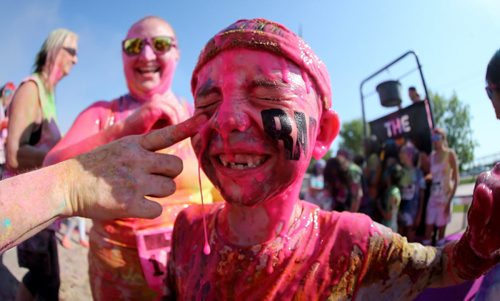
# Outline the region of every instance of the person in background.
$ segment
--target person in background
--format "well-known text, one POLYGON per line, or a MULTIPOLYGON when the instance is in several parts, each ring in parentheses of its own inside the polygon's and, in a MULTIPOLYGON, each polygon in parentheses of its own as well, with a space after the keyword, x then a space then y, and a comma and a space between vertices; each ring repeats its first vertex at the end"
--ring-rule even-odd
MULTIPOLYGON (((497 120, 500 120, 500 49, 498 49, 491 58, 487 66, 485 80, 486 78, 486 88, 485 86, 486 93, 492 104, 497 120)), ((500 265, 496 265, 492 270, 485 275, 481 284, 475 297, 475 301, 496 301, 500 295, 500 265)))
POLYGON ((348 150, 344 149, 339 149, 337 153, 337 157, 339 157, 347 167, 348 175, 349 189, 350 199, 349 206, 346 210, 353 212, 359 212, 361 206, 361 202, 363 197, 362 182, 362 177, 363 173, 361 167, 360 167, 352 161, 352 155, 348 150))
MULTIPOLYGON (((160 17, 148 16, 139 20, 130 27, 122 43, 122 52, 123 68, 128 89, 128 93, 110 101, 97 101, 80 113, 65 136, 47 156, 44 164, 49 165, 91 150, 101 145, 125 136, 146 133, 154 129, 177 124, 189 118, 191 109, 186 103, 181 102, 171 89, 171 85, 180 55, 179 47, 175 32, 171 25, 160 17)), ((201 175, 201 188, 198 181, 198 164, 190 143, 186 140, 161 151, 178 156, 183 160, 184 170, 175 180, 178 190, 167 198, 156 199, 163 207, 162 215, 154 219, 127 218, 112 220, 94 220, 89 235, 89 277, 93 300, 112 300, 117 299, 150 300, 156 299, 162 295, 167 255, 173 224, 178 212, 187 206, 201 202, 201 189, 205 202, 211 202, 211 190, 212 186, 205 176, 201 175)))
POLYGON ((432 183, 431 192, 426 210, 426 227, 424 244, 431 244, 435 235, 437 235, 436 244, 441 247, 445 242, 444 237, 447 224, 451 221, 452 200, 458 185, 459 180, 458 165, 456 155, 454 151, 448 147, 445 133, 442 129, 434 128, 432 135, 433 151, 430 157, 430 165, 432 177, 432 183))
POLYGON ((415 242, 416 229, 420 223, 422 217, 423 211, 425 187, 425 181, 421 170, 415 166, 418 154, 418 150, 411 144, 404 144, 400 150, 400 161, 403 166, 403 174, 400 182, 401 198, 401 203, 399 207, 398 222, 398 231, 402 236, 406 236, 409 242, 415 242))
MULTIPOLYGON (((34 73, 22 82, 14 95, 9 111, 8 133, 6 146, 7 154, 6 159, 7 167, 3 177, 8 177, 41 167, 44 159, 49 150, 62 138, 57 123, 55 96, 55 89, 59 82, 70 73, 77 61, 78 38, 76 34, 66 29, 56 29, 50 33, 37 54, 34 65, 34 73)), ((18 300, 31 300, 37 298, 47 300, 58 300, 58 296, 60 281, 56 239, 54 229, 49 228, 40 232, 29 240, 18 246, 18 259, 21 266, 29 268, 18 290, 18 300)))
POLYGON ((497 119, 500 119, 500 50, 497 50, 491 59, 487 67, 486 78, 486 85, 485 90, 487 95, 491 102, 497 119))
POLYGON ((323 174, 326 163, 323 159, 315 161, 310 177, 309 178, 307 191, 304 198, 307 201, 317 205, 322 209, 326 209, 331 206, 329 203, 329 199, 325 193, 324 177, 323 174))
POLYGON ((328 194, 331 205, 325 209, 332 211, 337 211, 339 212, 348 211, 351 207, 353 197, 351 189, 352 184, 352 180, 349 173, 348 164, 344 156, 339 156, 328 159, 324 170, 325 190, 328 194))
POLYGON ((376 136, 372 135, 364 139, 363 143, 364 155, 366 159, 363 169, 362 179, 363 181, 363 192, 362 205, 360 211, 368 215, 373 218, 373 217, 377 216, 373 213, 377 212, 377 201, 379 197, 379 183, 382 171, 380 158, 381 146, 376 136))
POLYGON ((408 89, 408 95, 413 104, 414 103, 421 101, 422 101, 420 94, 419 94, 414 86, 410 86, 408 89))
POLYGON ((8 122, 7 111, 12 99, 15 89, 15 85, 11 82, 9 82, 0 88, 0 180, 2 177, 3 171, 5 168, 6 157, 5 150, 5 146, 8 130, 7 132, 8 122))
POLYGON ((78 217, 72 217, 67 219, 67 223, 66 227, 65 232, 61 241, 62 246, 68 249, 72 249, 71 237, 74 230, 76 226, 78 226, 79 238, 79 242, 82 247, 88 248, 89 244, 86 235, 86 222, 84 218, 78 217))
POLYGON ((397 163, 390 166, 387 171, 387 175, 385 178, 385 186, 386 188, 383 195, 380 199, 378 208, 382 217, 382 224, 390 228, 394 232, 398 232, 398 222, 397 224, 399 208, 401 201, 401 195, 399 187, 403 172, 401 165, 397 163))

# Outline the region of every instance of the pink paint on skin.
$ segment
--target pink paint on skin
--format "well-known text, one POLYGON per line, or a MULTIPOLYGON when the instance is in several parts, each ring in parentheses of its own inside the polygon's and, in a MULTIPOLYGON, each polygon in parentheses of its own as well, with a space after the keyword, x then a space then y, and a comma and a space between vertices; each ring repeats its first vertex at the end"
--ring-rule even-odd
POLYGON ((315 88, 323 92, 321 103, 329 107, 330 86, 324 72, 315 73, 316 56, 299 38, 297 47, 295 38, 278 25, 259 19, 234 24, 210 41, 201 56, 193 77, 193 90, 197 111, 213 117, 201 135, 193 138, 193 145, 204 171, 221 192, 227 203, 207 206, 191 206, 179 215, 173 237, 172 265, 175 272, 173 287, 179 299, 214 300, 236 299, 253 300, 339 300, 378 296, 382 299, 399 296, 411 297, 428 283, 432 269, 442 271, 433 248, 413 248, 406 240, 384 227, 374 224, 366 215, 320 211, 316 206, 297 200, 303 175, 312 154, 319 157, 331 141, 316 147, 316 139, 320 126, 321 106, 316 100, 315 88), (274 120, 278 132, 281 128, 281 117, 290 119, 292 146, 298 145, 298 126, 293 119, 294 113, 305 114, 308 149, 296 160, 289 160, 284 142, 266 131, 263 114, 267 109, 281 112, 274 120), (200 242, 208 236, 211 249, 211 256, 201 256, 190 251, 200 249, 200 242), (266 35, 272 35, 271 42, 279 44, 278 51, 268 47, 269 52, 254 50, 266 46, 266 35), (245 156, 259 159, 256 167, 242 161, 245 156), (313 118, 318 121, 313 130, 310 122, 313 118), (314 87, 308 78, 312 73, 315 83, 314 87), (289 59, 284 67, 282 59, 283 55, 289 59), (421 286, 412 291, 417 280, 421 286), (414 255, 414 262, 407 259, 414 255))
MULTIPOLYGON (((179 55, 176 47, 172 47, 167 53, 156 53, 148 43, 138 55, 132 56, 122 53, 122 56, 126 81, 128 87, 131 95, 142 102, 148 101, 156 94, 163 95, 169 91, 171 86, 179 55)), ((127 38, 150 38, 158 36, 167 36, 175 38, 175 35, 172 29, 162 21, 154 19, 150 19, 137 24, 131 28, 126 37, 127 38)))
POLYGON ((310 93, 311 89, 311 83, 308 75, 306 71, 304 70, 301 71, 302 78, 305 83, 305 85, 307 93, 310 93))
POLYGON ((494 217, 500 210, 497 200, 500 199, 500 164, 496 164, 492 171, 481 174, 476 181, 476 185, 473 196, 473 202, 468 214, 468 226, 463 236, 459 241, 454 251, 454 263, 459 274, 464 279, 474 279, 486 271, 495 264, 500 261, 500 238, 497 231, 500 227, 500 220, 494 217))
POLYGON ((281 58, 280 61, 281 65, 282 79, 284 83, 289 83, 289 72, 286 60, 283 58, 281 58))
MULTIPOLYGON (((210 121, 211 127, 206 127, 200 132, 201 140, 196 147, 200 162, 213 161, 211 169, 203 168, 207 174, 216 172, 226 179, 225 173, 233 174, 238 178, 236 182, 230 183, 217 177, 214 183, 221 189, 226 200, 233 198, 227 194, 237 194, 243 202, 247 200, 253 202, 256 188, 258 190, 257 194, 261 194, 263 189, 269 191, 268 178, 272 172, 269 167, 245 169, 245 173, 251 173, 242 179, 240 170, 230 170, 203 153, 222 153, 226 161, 242 160, 246 157, 256 155, 262 157, 275 152, 271 145, 275 144, 263 133, 257 133, 254 126, 261 123, 260 108, 253 109, 249 114, 245 98, 239 100, 237 95, 230 97, 217 106, 217 112, 210 121), (261 137, 268 141, 262 144, 252 141, 262 141, 261 137), (214 135, 210 138, 208 131, 212 131, 214 135), (207 146, 210 140, 211 145, 207 146)), ((287 227, 293 218, 292 214, 296 209, 296 201, 281 201, 281 199, 288 199, 298 195, 302 175, 293 177, 285 184, 275 188, 276 191, 283 190, 264 203, 254 207, 242 206, 229 202, 222 214, 220 232, 231 241, 247 244, 241 241, 239 236, 235 236, 231 228, 229 220, 250 219, 243 231, 249 234, 248 239, 252 240, 267 241, 277 236, 285 237, 287 227), (271 221, 262 231, 253 231, 248 225, 261 224, 263 216, 258 210, 263 212, 266 220, 271 221), (298 182, 293 185, 289 182, 298 182)), ((223 92, 228 92, 236 90, 239 79, 233 75, 235 69, 225 63, 222 71, 224 80, 219 83, 223 92)), ((265 78, 288 78, 289 71, 285 60, 281 58, 277 74, 273 68, 264 67, 259 71, 264 73, 265 78)), ((261 66, 268 66, 267 61, 276 61, 267 53, 263 53, 256 59, 265 61, 261 66)), ((236 51, 227 54, 231 60, 239 60, 240 52, 236 51)), ((305 170, 308 160, 304 158, 300 163, 300 169, 305 170)), ((303 89, 298 98, 309 97, 303 89)), ((290 164, 284 161, 283 154, 278 154, 280 162, 290 164)), ((297 90, 297 83, 291 84, 292 90, 297 90)), ((293 116, 293 110, 287 110, 288 116, 293 116)), ((249 75, 255 77, 254 70, 250 70, 249 75)), ((295 81, 301 78, 296 76, 289 80, 295 81)), ((273 264, 270 260, 268 264, 270 271, 273 264)), ((268 157, 265 161, 276 160, 268 157)), ((297 91, 283 92, 290 94, 297 91)), ((313 143, 310 136, 308 143, 313 143)), ((314 108, 318 107, 315 100, 314 108)), ((296 130, 293 135, 297 135, 296 130)))

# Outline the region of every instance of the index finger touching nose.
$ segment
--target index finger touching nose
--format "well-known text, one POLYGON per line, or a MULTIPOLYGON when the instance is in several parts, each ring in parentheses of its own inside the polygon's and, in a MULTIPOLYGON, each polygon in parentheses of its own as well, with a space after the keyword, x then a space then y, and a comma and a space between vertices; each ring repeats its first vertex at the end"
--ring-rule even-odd
POLYGON ((150 132, 150 133, 142 135, 140 142, 141 146, 147 150, 152 151, 163 149, 172 145, 187 138, 195 135, 200 130, 207 120, 207 116, 202 114, 200 115, 196 115, 179 124, 170 126, 150 132))

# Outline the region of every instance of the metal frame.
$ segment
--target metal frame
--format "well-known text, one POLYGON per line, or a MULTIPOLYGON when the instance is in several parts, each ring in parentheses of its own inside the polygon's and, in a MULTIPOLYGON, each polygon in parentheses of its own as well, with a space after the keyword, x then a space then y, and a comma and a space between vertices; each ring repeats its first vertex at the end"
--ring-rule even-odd
POLYGON ((382 72, 388 69, 393 65, 409 55, 413 55, 415 57, 418 68, 424 89, 425 95, 425 99, 427 99, 430 110, 430 117, 434 126, 434 122, 432 110, 432 106, 429 98, 426 83, 423 74, 421 65, 417 55, 413 50, 410 50, 405 53, 399 57, 377 71, 362 81, 360 85, 360 91, 362 111, 363 131, 363 137, 366 138, 367 136, 367 126, 365 114, 365 109, 363 89, 364 84, 382 72))

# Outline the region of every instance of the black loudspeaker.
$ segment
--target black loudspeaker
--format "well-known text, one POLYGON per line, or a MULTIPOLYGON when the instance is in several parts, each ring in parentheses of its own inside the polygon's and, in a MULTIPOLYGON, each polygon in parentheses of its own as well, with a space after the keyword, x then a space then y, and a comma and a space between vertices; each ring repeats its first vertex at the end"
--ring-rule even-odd
POLYGON ((399 81, 394 80, 390 80, 381 83, 377 85, 376 90, 378 93, 380 98, 380 102, 382 106, 387 107, 399 106, 402 102, 401 93, 401 85, 399 81))

